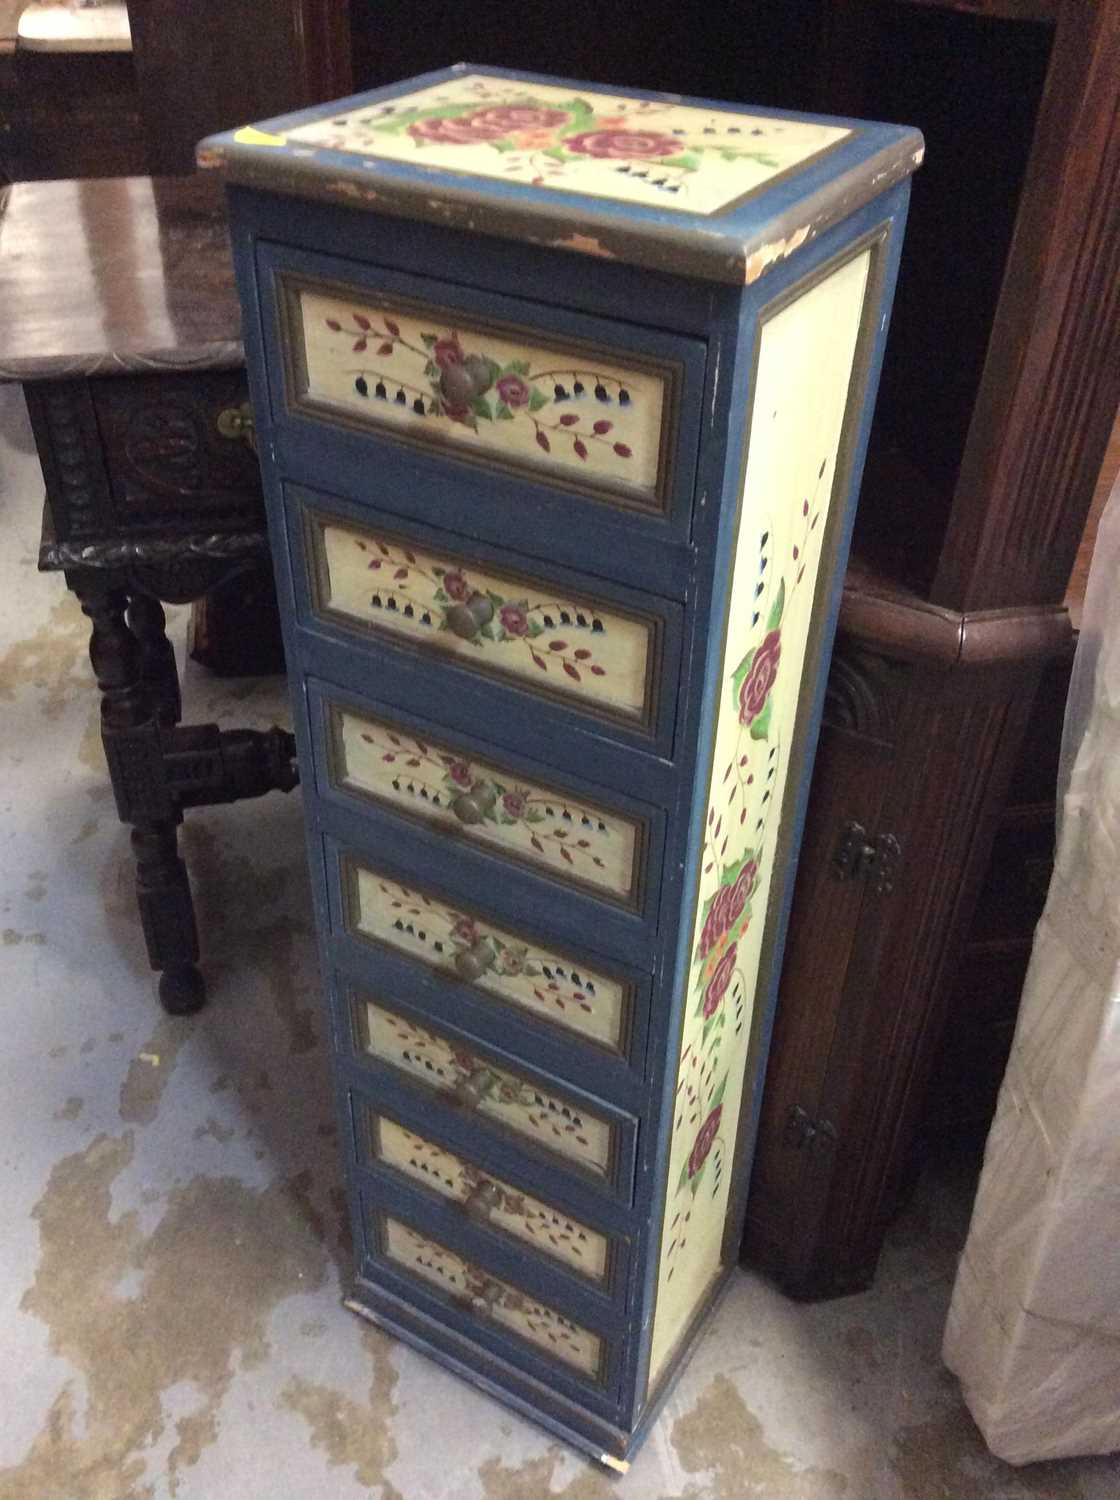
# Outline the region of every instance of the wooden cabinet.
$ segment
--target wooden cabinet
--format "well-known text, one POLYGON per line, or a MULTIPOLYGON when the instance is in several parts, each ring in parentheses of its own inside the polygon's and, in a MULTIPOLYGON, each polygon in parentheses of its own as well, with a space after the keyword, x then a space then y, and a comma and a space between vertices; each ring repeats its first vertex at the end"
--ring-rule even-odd
POLYGON ((761 112, 461 67, 203 143, 200 160, 227 171, 254 400, 293 691, 358 1264, 352 1305, 606 1462, 622 1467, 736 1258, 780 953, 844 562, 920 136, 906 128, 761 112))
POLYGON ((856 530, 861 564, 849 570, 783 979, 748 1214, 745 1253, 798 1296, 833 1295, 868 1285, 916 1147, 979 1104, 1014 1007, 1007 1004, 1017 937, 990 897, 1015 890, 1021 929, 1043 879, 1048 831, 1035 815, 1004 817, 1030 746, 1025 740, 1039 682, 1053 701, 1073 632, 1062 601, 1120 395, 1120 151, 1115 98, 1120 66, 1120 5, 1061 3, 1046 26, 1033 6, 996 5, 973 17, 951 7, 839 0, 827 8, 820 95, 874 112, 907 106, 930 136, 931 169, 917 181, 911 235, 856 530), (947 1019, 955 1029, 937 1101, 926 1102, 947 1019), (859 825, 855 859, 837 861, 848 826, 859 825), (884 881, 882 850, 888 836, 897 848, 884 881))

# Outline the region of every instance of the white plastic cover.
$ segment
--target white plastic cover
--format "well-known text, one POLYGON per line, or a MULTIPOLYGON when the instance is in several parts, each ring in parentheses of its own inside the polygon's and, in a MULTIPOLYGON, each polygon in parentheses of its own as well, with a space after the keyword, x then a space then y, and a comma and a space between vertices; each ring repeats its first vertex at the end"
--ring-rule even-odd
POLYGON ((1013 1463, 1120 1449, 1120 587, 1120 481, 1105 508, 1094 550, 1063 738, 1056 868, 1035 940, 1013 1046, 987 1147, 973 1215, 953 1294, 942 1351, 992 1452, 1013 1463))

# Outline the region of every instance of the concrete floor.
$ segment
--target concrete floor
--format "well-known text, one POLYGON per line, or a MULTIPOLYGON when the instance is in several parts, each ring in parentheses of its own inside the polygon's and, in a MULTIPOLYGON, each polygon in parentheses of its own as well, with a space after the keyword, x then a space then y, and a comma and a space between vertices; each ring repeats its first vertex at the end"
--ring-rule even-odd
MULTIPOLYGON (((0 1066, 0 1500, 316 1500, 476 1500, 660 1500, 1004 1500, 1120 1498, 1120 1469, 1100 1458, 1013 1470, 988 1455, 937 1355, 956 1254, 968 1215, 968 1181, 926 1186, 892 1239, 874 1292, 811 1308, 789 1303, 758 1277, 739 1274, 628 1477, 616 1480, 340 1307, 349 1254, 316 979, 298 795, 190 814, 184 838, 199 910, 212 1003, 199 1017, 176 1021, 158 1012, 134 909, 129 847, 106 785, 83 619, 60 579, 36 574, 41 486, 21 401, 0 387, 0 880, 0 1003, 5 1021, 0 1066)), ((287 714, 280 682, 218 682, 190 665, 185 674, 190 719, 265 726, 287 714)), ((174 636, 181 652, 186 612, 174 612, 174 636)))

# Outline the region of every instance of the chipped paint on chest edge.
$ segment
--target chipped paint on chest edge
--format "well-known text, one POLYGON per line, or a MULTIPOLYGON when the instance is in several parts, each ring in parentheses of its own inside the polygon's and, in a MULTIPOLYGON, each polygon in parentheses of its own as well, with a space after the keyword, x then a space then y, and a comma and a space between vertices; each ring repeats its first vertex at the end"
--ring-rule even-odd
POLYGON ((567 236, 545 242, 551 247, 582 253, 608 259, 616 259, 615 254, 596 237, 574 232, 567 236))
POLYGON ((745 285, 751 285, 756 281, 775 263, 792 255, 807 241, 813 232, 812 225, 803 225, 786 237, 763 245, 745 257, 744 274, 745 285))

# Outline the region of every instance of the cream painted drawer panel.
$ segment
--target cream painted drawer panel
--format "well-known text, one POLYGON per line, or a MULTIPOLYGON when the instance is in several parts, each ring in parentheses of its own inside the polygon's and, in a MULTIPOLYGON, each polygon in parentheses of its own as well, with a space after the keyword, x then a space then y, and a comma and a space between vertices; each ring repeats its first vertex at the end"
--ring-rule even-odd
POLYGON ((453 1097, 455 1101, 500 1124, 530 1142, 546 1148, 604 1179, 610 1175, 617 1145, 612 1125, 561 1095, 555 1094, 470 1052, 466 1048, 367 999, 356 997, 358 1039, 366 1053, 432 1088, 453 1097))
POLYGON ((461 1305, 465 1305, 479 1320, 501 1325, 549 1355, 589 1377, 599 1379, 604 1353, 602 1339, 507 1283, 491 1275, 389 1215, 378 1215, 374 1227, 382 1255, 461 1305))
POLYGON ((306 537, 314 610, 330 620, 430 648, 471 669, 517 679, 532 690, 576 700, 601 714, 649 726, 654 722, 656 670, 660 659, 660 622, 655 616, 630 613, 522 574, 501 573, 410 544, 382 529, 374 531, 310 509, 306 515, 306 537))
POLYGON ((347 926, 358 935, 394 949, 619 1053, 626 1049, 632 993, 630 984, 598 973, 369 868, 349 856, 342 857, 347 926))
POLYGON ((331 701, 327 707, 331 778, 338 786, 547 870, 551 874, 605 893, 633 908, 639 904, 648 836, 647 825, 511 773, 490 762, 475 759, 331 701))
POLYGON ((431 308, 353 288, 307 281, 286 272, 282 317, 286 327, 286 369, 290 404, 315 416, 339 419, 495 467, 555 478, 628 507, 663 512, 672 456, 672 429, 679 378, 678 366, 571 342, 548 339, 534 331, 487 326, 448 309, 431 308))
POLYGON ((601 1284, 607 1278, 610 1244, 608 1238, 536 1198, 522 1192, 430 1140, 411 1131, 386 1116, 368 1112, 368 1149, 373 1159, 387 1165, 462 1206, 470 1217, 500 1229, 545 1255, 601 1284))

